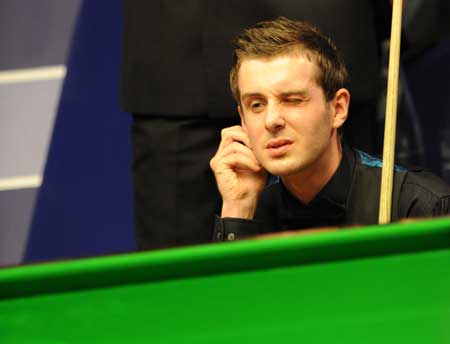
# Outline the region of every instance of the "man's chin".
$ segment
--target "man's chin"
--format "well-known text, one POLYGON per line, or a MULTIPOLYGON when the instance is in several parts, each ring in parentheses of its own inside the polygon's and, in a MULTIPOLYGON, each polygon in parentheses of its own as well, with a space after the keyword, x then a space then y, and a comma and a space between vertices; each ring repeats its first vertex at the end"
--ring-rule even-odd
POLYGON ((270 174, 282 177, 286 177, 301 173, 307 170, 311 165, 311 163, 306 161, 300 161, 297 159, 295 160, 289 157, 284 158, 286 159, 276 159, 278 160, 271 159, 263 164, 263 166, 270 174))
POLYGON ((299 167, 297 166, 292 166, 289 164, 279 161, 281 162, 274 162, 270 164, 268 164, 265 168, 268 172, 274 175, 282 177, 289 176, 291 175, 299 172, 299 167))

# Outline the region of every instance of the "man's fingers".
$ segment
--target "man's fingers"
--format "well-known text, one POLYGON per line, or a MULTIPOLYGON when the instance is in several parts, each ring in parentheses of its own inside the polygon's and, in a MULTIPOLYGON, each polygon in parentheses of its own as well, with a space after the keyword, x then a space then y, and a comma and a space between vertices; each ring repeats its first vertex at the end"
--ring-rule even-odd
POLYGON ((229 145, 223 148, 219 153, 220 156, 224 157, 231 154, 241 154, 246 156, 254 160, 255 163, 259 164, 259 163, 256 158, 253 151, 251 149, 239 142, 234 142, 229 145))
POLYGON ((235 164, 245 163, 245 167, 250 169, 254 171, 260 171, 261 167, 252 150, 242 144, 238 142, 234 142, 223 149, 219 152, 219 159, 221 159, 222 163, 229 165, 231 168, 235 168, 238 166, 235 164), (232 156, 232 159, 225 159, 232 156))
POLYGON ((232 144, 218 151, 209 164, 215 173, 222 172, 225 170, 245 169, 250 171, 259 172, 262 168, 254 155, 252 150, 242 144, 237 142, 233 142, 232 144))
POLYGON ((236 172, 238 170, 245 170, 255 172, 260 172, 262 168, 260 164, 253 159, 245 155, 238 153, 233 153, 221 158, 222 167, 231 169, 236 172))
POLYGON ((210 162, 211 167, 215 173, 221 173, 227 170, 233 170, 235 173, 238 170, 245 170, 253 172, 261 172, 262 167, 256 158, 252 149, 249 138, 241 126, 233 126, 222 130, 221 135, 221 142, 217 152, 210 162))
POLYGON ((221 131, 221 142, 219 148, 224 147, 234 142, 240 142, 246 146, 250 148, 251 148, 251 144, 249 139, 247 135, 241 126, 234 126, 232 127, 226 128, 221 131))

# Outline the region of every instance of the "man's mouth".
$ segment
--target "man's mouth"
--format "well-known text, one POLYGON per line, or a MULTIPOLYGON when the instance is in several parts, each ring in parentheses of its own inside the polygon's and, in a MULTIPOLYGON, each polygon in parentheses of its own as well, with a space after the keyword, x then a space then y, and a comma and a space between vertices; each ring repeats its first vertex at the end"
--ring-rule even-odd
POLYGON ((266 146, 266 149, 271 157, 278 157, 283 155, 288 152, 293 144, 293 141, 292 141, 288 139, 273 139, 268 142, 266 146))

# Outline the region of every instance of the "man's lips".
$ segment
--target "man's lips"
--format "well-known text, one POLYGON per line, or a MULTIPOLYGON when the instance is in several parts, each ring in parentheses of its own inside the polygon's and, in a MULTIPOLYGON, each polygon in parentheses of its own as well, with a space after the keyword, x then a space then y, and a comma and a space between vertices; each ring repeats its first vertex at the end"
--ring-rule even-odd
POLYGON ((289 139, 274 139, 270 141, 266 144, 266 148, 268 152, 272 157, 276 157, 284 155, 291 147, 293 143, 293 141, 289 139))
POLYGON ((270 149, 271 148, 276 148, 280 147, 284 145, 291 144, 292 142, 291 140, 287 139, 274 139, 272 140, 271 140, 267 143, 266 148, 270 149))

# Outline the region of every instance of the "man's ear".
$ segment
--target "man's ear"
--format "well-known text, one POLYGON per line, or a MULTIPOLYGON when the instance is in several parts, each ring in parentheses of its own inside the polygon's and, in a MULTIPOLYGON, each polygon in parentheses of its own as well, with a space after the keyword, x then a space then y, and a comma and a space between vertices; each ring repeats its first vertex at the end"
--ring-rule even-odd
POLYGON ((346 120, 348 115, 348 110, 350 102, 350 94, 348 90, 343 87, 336 92, 335 96, 331 102, 331 105, 334 111, 333 112, 332 125, 334 128, 338 128, 342 126, 346 120))
POLYGON ((240 105, 239 104, 237 108, 240 116, 241 124, 241 126, 244 130, 246 133, 247 131, 244 115, 242 109, 240 105))

